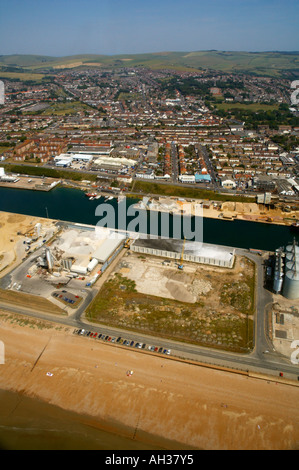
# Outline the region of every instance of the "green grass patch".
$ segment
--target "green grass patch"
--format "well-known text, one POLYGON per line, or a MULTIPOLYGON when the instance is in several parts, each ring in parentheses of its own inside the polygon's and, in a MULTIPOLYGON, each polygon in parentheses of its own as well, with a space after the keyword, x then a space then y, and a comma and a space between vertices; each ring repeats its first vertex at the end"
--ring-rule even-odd
POLYGON ((58 169, 47 168, 40 166, 21 165, 9 164, 1 164, 5 168, 7 172, 23 174, 35 176, 43 176, 52 178, 72 180, 75 181, 89 180, 90 181, 96 181, 97 178, 97 174, 84 173, 73 171, 69 171, 58 169))
POLYGON ((195 199, 200 199, 218 201, 249 202, 253 202, 254 198, 247 197, 222 194, 217 193, 213 191, 205 190, 200 188, 186 187, 179 186, 167 184, 163 185, 163 184, 140 181, 136 181, 131 185, 131 190, 135 192, 139 192, 147 194, 153 194, 163 196, 169 196, 186 198, 195 199))
POLYGON ((280 106, 276 105, 257 103, 249 103, 251 104, 239 103, 232 102, 230 103, 217 103, 215 104, 217 108, 217 109, 221 110, 230 111, 234 109, 243 110, 254 111, 252 112, 259 111, 269 111, 278 110, 280 106))
POLYGON ((46 75, 38 73, 20 72, 22 73, 14 72, 8 72, 0 71, 0 79, 7 79, 25 81, 36 81, 40 82, 45 76, 46 75))
POLYGON ((94 109, 85 104, 78 101, 69 101, 71 102, 61 103, 56 103, 52 105, 43 111, 41 114, 46 115, 55 115, 60 116, 76 114, 76 113, 84 111, 89 112, 94 109))

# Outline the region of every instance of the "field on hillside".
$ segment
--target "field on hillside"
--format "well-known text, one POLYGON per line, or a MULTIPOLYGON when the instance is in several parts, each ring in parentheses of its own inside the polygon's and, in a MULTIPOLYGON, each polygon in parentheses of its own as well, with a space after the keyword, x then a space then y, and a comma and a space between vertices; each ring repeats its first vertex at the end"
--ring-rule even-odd
POLYGON ((293 76, 299 76, 299 52, 240 52, 216 51, 212 51, 176 52, 169 52, 123 55, 95 55, 91 54, 83 55, 77 55, 65 57, 51 57, 27 55, 0 56, 0 66, 11 66, 16 67, 29 68, 36 71, 47 68, 55 70, 60 70, 64 68, 81 67, 85 65, 99 66, 120 67, 128 66, 132 67, 141 66, 157 69, 164 68, 178 70, 190 70, 207 69, 226 72, 243 72, 275 77, 287 73, 293 76))
POLYGON ((1 71, 0 69, 0 79, 7 79, 25 81, 40 81, 44 78, 44 74, 37 73, 23 72, 17 73, 19 72, 9 72, 1 71))

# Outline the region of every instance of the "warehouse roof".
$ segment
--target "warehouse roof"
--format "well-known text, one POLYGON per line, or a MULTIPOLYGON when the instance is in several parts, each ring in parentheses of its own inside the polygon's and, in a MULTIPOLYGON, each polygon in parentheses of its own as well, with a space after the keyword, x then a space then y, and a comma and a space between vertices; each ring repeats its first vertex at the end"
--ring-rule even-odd
MULTIPOLYGON (((186 241, 184 251, 184 255, 191 255, 200 257, 207 258, 222 260, 227 262, 231 261, 234 254, 231 248, 223 246, 190 241, 186 241)), ((173 239, 142 239, 140 238, 134 241, 134 245, 150 249, 167 251, 177 253, 181 253, 183 248, 183 240, 173 239)))
POLYGON ((116 238, 108 239, 104 240, 104 241, 101 246, 97 248, 95 252, 93 254, 93 258, 97 259, 100 263, 105 263, 108 259, 120 245, 125 237, 122 240, 121 236, 116 238))

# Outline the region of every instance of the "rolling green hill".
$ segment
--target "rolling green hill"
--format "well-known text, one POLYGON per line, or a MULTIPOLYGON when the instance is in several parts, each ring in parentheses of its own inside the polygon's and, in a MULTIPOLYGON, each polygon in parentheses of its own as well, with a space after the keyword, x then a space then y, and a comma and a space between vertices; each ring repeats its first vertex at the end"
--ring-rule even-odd
POLYGON ((140 54, 112 55, 102 55, 90 54, 61 57, 55 57, 32 55, 0 55, 0 70, 8 72, 27 71, 34 72, 49 72, 66 68, 91 67, 136 67, 141 66, 156 69, 193 70, 208 70, 228 72, 249 73, 275 77, 284 76, 293 79, 299 76, 299 52, 239 52, 217 51, 197 51, 193 52, 167 52, 140 54))

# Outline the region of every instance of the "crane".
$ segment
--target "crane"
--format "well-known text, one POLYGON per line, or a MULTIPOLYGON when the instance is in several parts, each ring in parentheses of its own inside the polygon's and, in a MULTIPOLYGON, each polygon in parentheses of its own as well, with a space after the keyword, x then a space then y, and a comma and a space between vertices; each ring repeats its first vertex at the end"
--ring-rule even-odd
POLYGON ((184 251, 186 238, 184 236, 184 240, 180 259, 180 264, 178 265, 178 269, 183 270, 183 261, 184 251))

